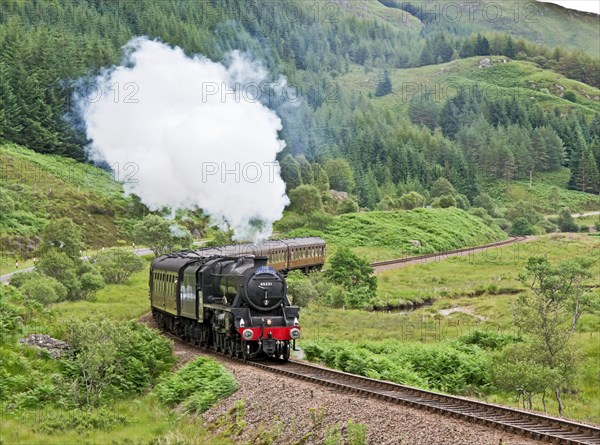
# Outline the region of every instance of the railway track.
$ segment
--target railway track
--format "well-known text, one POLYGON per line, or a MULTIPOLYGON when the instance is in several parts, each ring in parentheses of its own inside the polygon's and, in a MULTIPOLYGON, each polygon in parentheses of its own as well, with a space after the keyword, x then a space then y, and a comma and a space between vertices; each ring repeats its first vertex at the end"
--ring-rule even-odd
POLYGON ((487 426, 498 428, 505 431, 522 435, 533 439, 560 444, 577 444, 600 445, 600 428, 581 423, 455 396, 448 395, 351 374, 303 362, 292 360, 286 363, 262 361, 247 361, 208 349, 199 347, 183 341, 172 334, 165 333, 171 338, 178 342, 209 353, 227 361, 249 365, 266 371, 316 384, 336 390, 397 404, 409 406, 487 426))
POLYGON ((454 250, 414 256, 376 262, 372 262, 370 265, 376 269, 399 264, 415 262, 422 260, 426 260, 434 258, 438 259, 442 259, 455 256, 459 256, 463 254, 467 254, 474 253, 493 248, 500 247, 525 241, 528 237, 522 236, 518 237, 512 237, 506 240, 485 245, 454 250))

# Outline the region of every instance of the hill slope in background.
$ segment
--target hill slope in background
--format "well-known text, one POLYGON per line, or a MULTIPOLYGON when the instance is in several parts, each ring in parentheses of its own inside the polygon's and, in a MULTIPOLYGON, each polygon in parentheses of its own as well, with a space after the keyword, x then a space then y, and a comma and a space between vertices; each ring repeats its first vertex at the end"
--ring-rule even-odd
MULTIPOLYGON (((419 20, 424 33, 431 34, 442 31, 458 36, 466 36, 473 33, 484 33, 493 31, 510 33, 514 38, 523 38, 532 42, 552 47, 560 47, 583 50, 596 58, 600 52, 600 42, 598 38, 598 18, 596 14, 567 9, 558 5, 530 0, 515 2, 499 2, 492 0, 483 0, 475 2, 438 2, 434 1, 412 2, 401 0, 372 0, 390 9, 401 10, 403 21, 395 20, 390 23, 412 22, 413 17, 419 20), (456 8, 460 5, 461 9, 456 8)), ((364 9, 371 11, 378 10, 374 5, 364 9)), ((421 31, 420 27, 414 26, 413 29, 421 31)))
MULTIPOLYGON (((472 202, 495 180, 525 180, 532 173, 549 174, 570 169, 568 187, 597 194, 600 163, 599 17, 533 1, 496 3, 489 0, 463 4, 461 12, 455 9, 458 3, 426 1, 409 5, 398 0, 374 0, 319 2, 242 2, 235 0, 196 2, 141 0, 137 2, 7 2, 0 10, 0 143, 16 143, 40 153, 57 154, 83 160, 86 139, 77 116, 69 115, 75 82, 95 75, 103 68, 120 62, 122 46, 135 36, 145 35, 182 48, 188 54, 201 54, 220 62, 231 50, 242 50, 264 65, 274 80, 283 74, 302 99, 292 107, 282 99, 265 103, 281 116, 286 147, 281 157, 282 175, 290 188, 322 182, 322 191, 331 188, 353 194, 362 208, 373 209, 414 189, 427 198, 437 179, 446 177, 459 194, 472 202), (319 176, 333 157, 348 163, 351 177, 345 186, 331 169, 319 176)), ((24 238, 35 236, 47 217, 70 216, 86 228, 87 243, 98 245, 118 238, 115 220, 126 216, 126 201, 104 195, 100 188, 113 189, 114 183, 95 187, 72 183, 66 184, 40 159, 38 164, 47 166, 37 186, 24 179, 23 190, 19 189, 19 173, 5 175, 10 197, 15 200, 15 211, 1 223, 13 246, 27 244, 24 238)), ((10 169, 31 161, 15 147, 2 149, 10 169)), ((502 202, 505 189, 493 188, 495 198, 502 202)))
MULTIPOLYGON (((600 111, 600 89, 566 77, 553 71, 544 69, 531 62, 515 60, 502 56, 482 57, 478 56, 453 61, 446 63, 415 68, 393 69, 389 71, 392 87, 391 93, 383 97, 374 99, 373 104, 406 113, 413 97, 420 98, 430 94, 434 101, 441 105, 456 94, 460 88, 470 89, 478 87, 484 90, 485 94, 493 98, 514 98, 536 102, 546 109, 556 108, 565 113, 578 110, 589 116, 593 116, 600 111), (576 104, 563 98, 566 91, 573 91, 576 96, 576 104), (490 66, 481 66, 482 59, 490 58, 490 66)), ((372 71, 367 73, 359 66, 352 66, 348 73, 340 76, 336 80, 340 87, 346 90, 361 93, 366 96, 374 91, 380 76, 380 72, 372 71)))
POLYGON ((496 226, 489 226, 481 219, 455 207, 447 209, 417 209, 410 211, 377 211, 340 215, 322 232, 306 232, 302 228, 289 236, 312 234, 320 235, 335 246, 343 245, 351 248, 371 261, 384 260, 406 256, 448 251, 465 247, 478 246, 505 239, 507 235, 496 226))
POLYGON ((122 235, 117 224, 117 220, 126 217, 131 210, 132 202, 124 197, 122 185, 114 180, 111 174, 98 168, 56 155, 42 155, 22 147, 10 144, 0 145, 0 192, 4 201, 12 203, 12 211, 6 212, 0 219, 0 239, 1 247, 4 252, 20 253, 21 258, 29 253, 35 246, 38 235, 46 222, 50 219, 69 217, 81 227, 86 247, 114 246, 122 235))

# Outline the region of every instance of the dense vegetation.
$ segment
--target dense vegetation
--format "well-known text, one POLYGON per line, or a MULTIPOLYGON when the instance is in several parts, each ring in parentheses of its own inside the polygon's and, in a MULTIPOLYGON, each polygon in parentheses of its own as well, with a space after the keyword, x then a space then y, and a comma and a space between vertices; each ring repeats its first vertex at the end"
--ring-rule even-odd
POLYGON ((157 386, 155 390, 158 397, 164 402, 173 406, 181 404, 186 411, 201 413, 205 411, 219 399, 231 395, 238 387, 236 380, 222 365, 209 358, 201 357, 182 367, 175 373, 164 378, 157 386))
MULTIPOLYGON (((566 164, 573 172, 570 187, 589 192, 597 191, 599 154, 597 105, 592 97, 598 95, 598 59, 577 50, 558 47, 556 28, 564 29, 563 19, 580 32, 577 41, 597 42, 593 16, 570 16, 562 9, 547 5, 526 4, 509 26, 520 29, 525 39, 513 39, 508 35, 506 18, 498 22, 481 18, 454 23, 394 1, 368 2, 362 7, 333 3, 322 9, 300 3, 275 5, 269 14, 260 2, 242 7, 235 1, 184 3, 147 0, 140 4, 89 1, 74 3, 10 3, 2 9, 0 41, 2 91, 0 137, 44 153, 56 153, 83 159, 85 141, 75 119, 63 118, 69 110, 75 80, 119 61, 120 47, 135 35, 148 35, 182 47, 188 53, 201 53, 218 61, 232 48, 247 51, 266 65, 275 77, 283 73, 305 100, 295 108, 279 100, 268 104, 278 111, 284 122, 283 134, 290 154, 305 155, 311 164, 339 156, 349 160, 356 181, 347 191, 357 194, 361 206, 373 208, 388 195, 395 196, 397 187, 412 190, 427 189, 439 176, 448 178, 461 194, 473 200, 478 193, 475 173, 507 178, 521 178, 533 171, 553 171, 566 164), (531 65, 558 72, 579 82, 568 81, 569 89, 547 90, 533 101, 528 94, 509 99, 486 97, 477 91, 460 89, 458 97, 433 100, 426 94, 393 95, 397 86, 404 94, 408 85, 393 85, 399 69, 497 54, 516 61, 489 68, 472 67, 471 84, 485 84, 488 79, 514 80, 510 87, 531 88, 518 82, 520 72, 531 65), (349 86, 347 81, 356 73, 380 77, 367 94, 349 86), (412 105, 410 117, 392 110, 412 105), (395 108, 382 107, 391 95, 395 97, 395 108), (580 106, 579 101, 591 103, 592 108, 580 106), (491 26, 495 33, 482 33, 491 26)), ((441 80, 452 78, 452 69, 441 80)))
POLYGON ((599 294, 589 273, 597 271, 598 243, 587 236, 553 235, 525 245, 504 247, 491 252, 409 267, 379 274, 378 295, 389 304, 392 291, 406 300, 431 299, 425 307, 407 311, 373 312, 328 309, 318 298, 303 313, 303 328, 306 334, 301 346, 310 359, 353 372, 460 394, 474 395, 496 401, 558 413, 563 408, 567 416, 597 420, 597 389, 593 382, 598 369, 598 310, 599 294))

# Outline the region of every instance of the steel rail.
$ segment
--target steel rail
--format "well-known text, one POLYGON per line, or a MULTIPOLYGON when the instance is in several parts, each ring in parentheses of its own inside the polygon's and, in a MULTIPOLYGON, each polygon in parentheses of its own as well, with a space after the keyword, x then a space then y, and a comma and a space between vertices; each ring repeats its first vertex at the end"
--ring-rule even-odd
POLYGON ((560 444, 579 445, 600 445, 600 428, 596 426, 518 409, 412 387, 381 380, 365 377, 295 360, 286 362, 248 361, 183 341, 172 333, 165 333, 178 342, 234 363, 240 363, 270 372, 361 396, 422 409, 455 418, 463 419, 471 423, 486 425, 534 439, 560 444))

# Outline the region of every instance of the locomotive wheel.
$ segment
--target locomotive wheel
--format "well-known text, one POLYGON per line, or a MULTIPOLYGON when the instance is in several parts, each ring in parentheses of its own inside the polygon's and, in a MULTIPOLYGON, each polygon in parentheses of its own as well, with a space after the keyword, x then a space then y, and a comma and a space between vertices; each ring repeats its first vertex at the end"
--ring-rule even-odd
POLYGON ((288 361, 290 357, 291 349, 289 342, 285 342, 282 348, 282 361, 286 362, 288 361))

